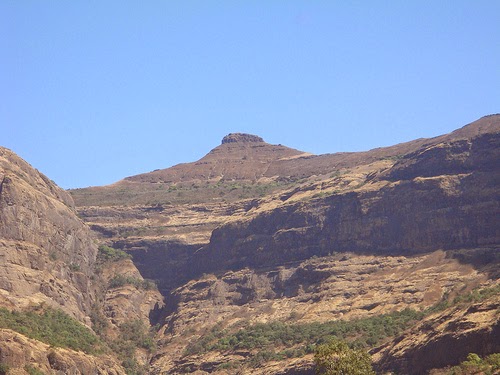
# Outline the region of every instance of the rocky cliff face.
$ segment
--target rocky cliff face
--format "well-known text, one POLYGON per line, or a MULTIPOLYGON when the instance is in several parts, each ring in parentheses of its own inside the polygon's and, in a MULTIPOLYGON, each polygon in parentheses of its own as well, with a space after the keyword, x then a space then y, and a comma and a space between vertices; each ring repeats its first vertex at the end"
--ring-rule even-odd
POLYGON ((451 365, 456 365, 465 360, 469 353, 475 353, 481 356, 500 352, 500 297, 496 295, 483 302, 475 303, 464 308, 456 307, 430 316, 407 332, 401 337, 396 340, 376 349, 373 356, 376 361, 379 371, 393 370, 399 373, 412 374, 419 374, 424 373, 430 368, 439 368, 451 365))
POLYGON ((53 347, 38 341, 30 339, 21 334, 10 330, 0 329, 0 363, 9 368, 9 374, 29 374, 38 371, 45 374, 68 374, 81 375, 90 374, 103 375, 107 374, 112 375, 125 375, 123 368, 117 364, 115 359, 110 356, 100 356, 98 357, 86 354, 82 352, 53 347), (27 369, 32 371, 27 372, 27 369))
POLYGON ((259 215, 251 220, 236 222, 222 226, 214 230, 209 245, 199 255, 200 267, 206 267, 210 263, 213 270, 248 266, 257 267, 304 259, 314 255, 325 255, 332 251, 352 251, 375 254, 410 254, 423 253, 439 249, 454 249, 488 247, 495 251, 500 238, 498 220, 500 209, 495 181, 500 177, 498 167, 489 161, 499 159, 500 155, 498 142, 500 137, 489 135, 475 139, 466 145, 461 142, 435 146, 418 154, 405 157, 392 168, 371 180, 366 180, 363 186, 346 193, 337 193, 310 201, 287 204, 259 215), (477 169, 472 170, 475 161, 479 165, 477 169))
POLYGON ((63 309, 81 321, 90 324, 88 318, 95 293, 90 281, 98 248, 89 229, 76 215, 71 196, 10 151, 0 147, 0 256, 2 260, 0 271, 0 304, 10 308, 19 308, 43 302, 63 309))
MULTIPOLYGON (((32 311, 49 307, 62 310, 82 323, 95 329, 97 334, 105 334, 96 328, 91 318, 99 314, 111 323, 110 334, 117 330, 119 325, 130 320, 139 319, 149 324, 151 311, 162 304, 162 297, 155 289, 144 292, 133 287, 108 287, 109 281, 118 274, 132 277, 136 280, 143 280, 136 268, 130 260, 121 261, 116 271, 117 264, 107 264, 105 269, 98 272, 102 267, 96 260, 98 251, 96 238, 86 224, 77 216, 71 196, 12 152, 0 147, 0 260, 0 307, 19 312, 32 311)), ((80 374, 99 373, 122 374, 125 370, 118 364, 115 356, 102 355, 96 356, 73 350, 53 347, 8 329, 2 329, 0 333, 0 363, 22 374, 26 366, 31 366, 46 373, 63 373, 80 374)))

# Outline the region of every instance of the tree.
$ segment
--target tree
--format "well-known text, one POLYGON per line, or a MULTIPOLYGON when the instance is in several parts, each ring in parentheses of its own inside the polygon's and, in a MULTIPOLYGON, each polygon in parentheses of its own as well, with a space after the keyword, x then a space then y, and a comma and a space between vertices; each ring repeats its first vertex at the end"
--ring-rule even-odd
POLYGON ((351 349, 345 342, 338 340, 333 340, 317 347, 314 358, 316 366, 316 374, 321 375, 375 375, 371 365, 371 359, 369 355, 366 351, 355 349, 351 349))

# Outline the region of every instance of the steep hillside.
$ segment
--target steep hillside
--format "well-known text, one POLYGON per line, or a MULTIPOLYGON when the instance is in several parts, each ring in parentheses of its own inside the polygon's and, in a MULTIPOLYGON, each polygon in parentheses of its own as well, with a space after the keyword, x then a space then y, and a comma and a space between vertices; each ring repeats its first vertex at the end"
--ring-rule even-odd
POLYGON ((239 133, 234 133, 226 136, 222 139, 221 145, 210 151, 205 157, 194 163, 182 164, 169 168, 126 178, 128 182, 172 183, 197 181, 224 180, 242 180, 255 181, 265 176, 269 166, 281 160, 288 160, 304 156, 308 154, 280 145, 272 145, 265 143, 263 139, 257 136, 239 133))
POLYGON ((279 185, 287 182, 268 178, 267 171, 272 165, 280 161, 304 157, 308 154, 280 145, 271 145, 265 142, 259 137, 253 135, 236 133, 230 134, 223 138, 221 145, 213 149, 204 157, 196 162, 177 165, 167 169, 157 170, 152 172, 126 178, 112 185, 101 187, 92 187, 70 191, 78 205, 111 206, 127 200, 129 204, 145 204, 149 205, 206 202, 210 200, 220 201, 229 200, 234 201, 246 197, 257 196, 274 189, 279 185), (244 191, 234 192, 245 187, 244 191))
POLYGON ((495 161, 500 160, 500 137, 496 134, 484 134, 467 141, 457 141, 429 146, 401 157, 390 169, 369 176, 357 186, 347 192, 331 190, 323 185, 323 197, 291 203, 259 214, 250 220, 240 221, 219 227, 212 234, 210 244, 197 255, 201 268, 224 269, 247 266, 255 267, 305 259, 313 255, 325 255, 332 251, 354 251, 363 253, 408 255, 428 252, 439 249, 455 249, 491 247, 494 252, 500 236, 498 219, 500 212, 497 181, 500 177, 500 171, 495 161))
POLYGON ((498 290, 495 294, 483 301, 472 301, 472 303, 453 306, 441 312, 438 312, 427 317, 396 340, 386 344, 374 351, 374 357, 380 370, 395 370, 399 373, 421 373, 430 368, 439 368, 460 363, 458 359, 464 360, 470 352, 482 356, 492 353, 500 353, 500 298, 498 290), (449 353, 455 354, 450 362, 449 353))
POLYGON ((77 206, 90 206, 109 207, 126 201, 128 206, 136 204, 150 206, 189 203, 221 203, 235 201, 245 198, 259 198, 271 192, 288 187, 294 187, 305 179, 317 176, 323 176, 382 161, 393 161, 399 157, 433 145, 471 139, 483 134, 498 133, 498 114, 484 117, 449 134, 429 139, 420 139, 384 148, 379 148, 364 152, 315 155, 278 145, 270 145, 258 136, 238 133, 230 134, 223 138, 221 145, 213 149, 204 157, 196 162, 181 164, 168 168, 125 178, 112 185, 70 190, 77 206))
MULTIPOLYGON (((47 373, 78 373, 120 374, 125 373, 115 350, 109 348, 114 345, 113 337, 120 337, 123 325, 130 321, 139 320, 149 327, 151 310, 162 305, 162 298, 154 288, 145 292, 126 285, 114 285, 110 282, 118 275, 133 275, 135 280, 144 281, 130 260, 124 259, 119 262, 111 262, 102 258, 95 237, 85 223, 77 216, 71 196, 8 149, 0 148, 0 279, 0 366, 20 374, 38 370, 47 373), (116 264, 120 264, 120 271, 115 271, 116 264)), ((142 358, 142 362, 147 362, 148 358, 142 358)))
POLYGON ((76 215, 71 196, 10 151, 0 147, 0 253, 3 260, 0 270, 0 305, 10 308, 19 308, 42 302, 55 307, 61 307, 82 322, 91 323, 88 319, 95 294, 91 284, 91 278, 98 248, 89 229, 76 215))
MULTIPOLYGON (((163 338, 153 362, 154 373, 179 373, 201 371, 223 373, 228 370, 262 374, 279 373, 276 369, 288 366, 292 362, 302 359, 311 368, 313 345, 333 334, 356 342, 359 346, 367 348, 385 342, 420 317, 414 313, 404 314, 405 309, 422 311, 440 302, 443 297, 463 293, 476 286, 488 284, 488 275, 447 257, 447 253, 438 251, 427 255, 410 257, 400 256, 362 256, 351 253, 339 253, 324 257, 317 257, 299 263, 290 263, 273 268, 248 268, 207 275, 187 283, 172 293, 170 311, 162 328, 163 338), (350 328, 349 323, 362 319, 360 323, 350 328), (385 316, 382 320, 369 320, 385 316)), ((451 352, 448 359, 452 360, 456 354, 451 352)))
MULTIPOLYGON (((484 117, 450 134, 360 153, 346 153, 314 156, 280 146, 269 145, 256 136, 237 134, 228 135, 220 145, 199 161, 128 178, 110 186, 72 190, 79 212, 105 243, 129 252, 142 276, 156 281, 165 298, 165 307, 154 312, 161 325, 158 350, 151 364, 154 373, 286 373, 311 373, 313 345, 327 338, 312 332, 335 330, 335 324, 354 324, 355 334, 347 329, 345 338, 367 349, 386 344, 383 354, 374 355, 380 369, 412 369, 411 364, 400 359, 426 352, 427 344, 438 352, 446 346, 446 338, 433 343, 423 335, 418 350, 407 344, 400 349, 390 341, 406 329, 409 343, 416 333, 410 329, 430 307, 476 288, 488 288, 497 284, 499 274, 500 210, 498 182, 500 115, 484 117), (383 330, 370 318, 401 323, 396 327, 386 323, 383 330), (309 332, 303 336, 293 332, 309 332)), ((456 344, 443 361, 422 361, 418 373, 464 360, 470 345, 456 344)), ((490 344, 480 354, 498 350, 498 337, 489 333, 490 344)), ((497 324, 498 315, 490 314, 481 329, 489 329, 497 324)), ((457 334, 456 340, 463 342, 469 336, 457 334)))

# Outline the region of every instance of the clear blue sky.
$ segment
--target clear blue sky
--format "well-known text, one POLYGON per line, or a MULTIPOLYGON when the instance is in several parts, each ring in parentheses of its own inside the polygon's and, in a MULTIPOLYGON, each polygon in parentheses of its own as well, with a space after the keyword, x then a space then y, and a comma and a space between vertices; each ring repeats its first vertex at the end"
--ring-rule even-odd
POLYGON ((269 143, 279 143, 316 154, 343 151, 358 151, 446 133, 488 114, 500 112, 500 0, 444 1, 158 1, 53 1, 1 0, 0 8, 0 145, 10 148, 64 188, 109 184, 128 176, 199 159, 231 132, 246 132, 262 136, 269 143))

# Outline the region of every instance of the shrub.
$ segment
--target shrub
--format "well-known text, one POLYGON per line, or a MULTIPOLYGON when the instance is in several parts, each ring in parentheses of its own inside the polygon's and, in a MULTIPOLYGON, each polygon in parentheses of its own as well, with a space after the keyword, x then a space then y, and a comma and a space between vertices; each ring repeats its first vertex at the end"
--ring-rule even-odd
POLYGON ((316 366, 316 374, 329 375, 376 375, 371 365, 371 359, 368 353, 362 350, 356 349, 351 349, 345 342, 338 340, 333 340, 328 343, 318 346, 314 358, 316 366))
POLYGON ((109 325, 108 321, 104 314, 97 308, 93 307, 91 311, 90 317, 92 324, 93 331, 99 334, 103 334, 105 332, 109 325))
POLYGON ((214 328, 209 334, 205 335, 197 343, 203 347, 203 351, 216 350, 225 350, 228 346, 238 349, 253 349, 268 346, 274 347, 279 346, 289 347, 300 344, 308 344, 313 343, 320 344, 328 341, 333 336, 345 339, 356 338, 357 346, 368 347, 367 343, 360 345, 362 341, 360 337, 367 341, 379 342, 385 338, 394 336, 403 330, 412 322, 421 318, 423 314, 410 309, 406 309, 402 311, 363 319, 348 321, 333 321, 322 323, 287 324, 282 322, 274 322, 251 325, 231 334, 218 328, 214 328))
POLYGON ((345 340, 351 340, 349 345, 354 349, 365 349, 399 333, 406 328, 413 322, 421 318, 424 314, 410 309, 369 318, 350 321, 335 321, 320 323, 287 324, 282 322, 272 322, 252 325, 231 333, 227 330, 223 330, 220 326, 216 326, 187 348, 185 354, 194 354, 212 351, 223 351, 243 349, 251 351, 260 350, 250 361, 251 366, 258 366, 264 362, 287 357, 287 358, 300 357, 308 353, 314 353, 318 345, 329 342, 333 336, 345 340), (280 352, 275 351, 279 348, 285 348, 280 352))
POLYGON ((0 375, 7 375, 10 369, 10 366, 4 363, 0 363, 0 375))
POLYGON ((263 350, 261 351, 260 351, 252 357, 250 361, 250 365, 253 367, 258 367, 267 362, 274 360, 279 360, 284 358, 280 355, 271 350, 263 350))
POLYGON ((457 304, 472 303, 480 302, 492 296, 496 295, 500 293, 500 284, 492 287, 479 289, 474 290, 469 293, 455 297, 452 304, 457 304))
POLYGON ((26 365, 25 364, 24 369, 29 375, 44 375, 44 372, 37 368, 32 366, 33 365, 26 365))
POLYGON ((217 366, 217 370, 228 370, 235 369, 241 366, 241 363, 238 361, 230 361, 220 364, 221 365, 217 366))
MULTIPOLYGON (((378 345, 397 335, 431 313, 442 310, 453 305, 480 301, 500 292, 500 286, 495 286, 474 291, 456 298, 450 302, 444 301, 422 312, 409 309, 357 320, 304 323, 285 323, 277 321, 268 323, 250 325, 236 330, 223 329, 220 325, 215 326, 186 348, 185 355, 191 355, 213 351, 224 352, 242 349, 257 353, 246 362, 254 366, 258 366, 264 362, 270 360, 298 357, 316 352, 318 346, 328 343, 333 338, 346 341, 350 349, 358 352, 378 345)), ((489 359, 500 364, 500 356, 489 359)))
POLYGON ((136 347, 140 347, 151 351, 155 348, 155 344, 146 326, 142 320, 136 319, 137 320, 128 321, 119 326, 120 330, 121 338, 123 340, 131 341, 136 347))
POLYGON ((117 274, 109 281, 108 288, 114 288, 121 287, 125 285, 132 285, 138 289, 150 290, 155 288, 155 284, 153 281, 140 279, 141 278, 136 278, 132 276, 128 276, 121 274, 117 274))
POLYGON ((500 353, 495 353, 490 355, 483 359, 474 353, 469 353, 465 362, 464 360, 460 365, 452 367, 448 373, 450 375, 459 375, 480 374, 489 375, 498 374, 500 371, 500 353))
POLYGON ((129 259, 133 258, 127 253, 121 250, 105 245, 100 245, 98 249, 98 253, 97 260, 102 263, 103 262, 115 262, 124 259, 129 259))
POLYGON ((111 349, 115 352, 122 362, 122 366, 125 368, 127 375, 139 375, 147 373, 146 369, 138 363, 135 354, 136 348, 142 348, 151 353, 156 350, 156 344, 153 339, 153 333, 149 331, 145 324, 140 319, 125 322, 119 326, 119 337, 109 343, 111 349))
POLYGON ((80 265, 76 263, 70 263, 69 268, 71 271, 76 272, 80 271, 81 269, 80 265))
POLYGON ((20 333, 26 336, 40 341, 56 347, 60 347, 83 351, 92 354, 97 354, 101 352, 103 348, 99 339, 94 335, 92 331, 62 311, 49 308, 39 308, 38 311, 10 311, 4 308, 0 308, 0 328, 6 328, 20 333))

